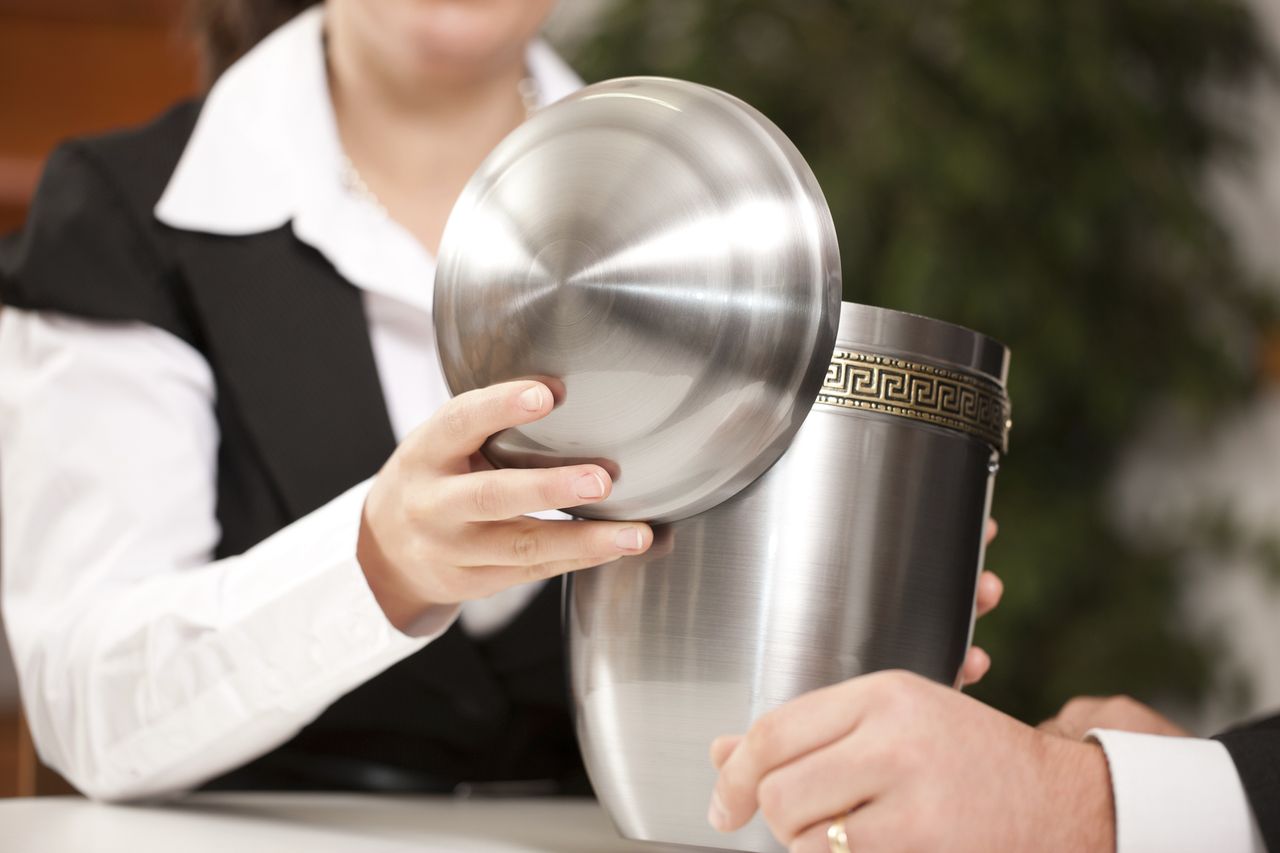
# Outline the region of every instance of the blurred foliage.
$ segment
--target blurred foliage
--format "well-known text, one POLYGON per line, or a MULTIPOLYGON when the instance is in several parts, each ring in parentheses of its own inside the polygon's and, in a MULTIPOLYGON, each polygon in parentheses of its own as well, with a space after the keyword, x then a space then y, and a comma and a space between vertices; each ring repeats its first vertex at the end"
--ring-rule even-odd
POLYGON ((1247 397, 1255 380, 1254 346, 1271 312, 1239 263, 1203 192, 1208 164, 1249 164, 1247 135, 1213 92, 1271 78, 1274 69, 1259 26, 1243 0, 978 0, 753 2, 749 0, 621 0, 571 58, 588 81, 632 74, 660 74, 703 82, 738 95, 771 117, 805 153, 827 195, 840 236, 846 299, 927 314, 982 330, 1012 346, 1013 447, 998 479, 995 511, 1002 529, 988 563, 1006 579, 1006 601, 977 631, 996 663, 977 695, 1026 720, 1042 719, 1072 694, 1126 692, 1152 701, 1195 702, 1211 682, 1214 640, 1187 632, 1178 614, 1178 549, 1137 546, 1116 530, 1107 508, 1107 489, 1119 458, 1157 402, 1172 400, 1209 418, 1247 397))

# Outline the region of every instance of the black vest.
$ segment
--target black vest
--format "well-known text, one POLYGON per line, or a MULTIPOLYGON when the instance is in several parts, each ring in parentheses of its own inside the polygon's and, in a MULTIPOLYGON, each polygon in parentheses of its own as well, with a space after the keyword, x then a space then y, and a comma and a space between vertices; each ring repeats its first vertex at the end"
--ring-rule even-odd
MULTIPOLYGON (((214 370, 220 439, 216 511, 222 532, 218 558, 240 553, 376 472, 394 448, 394 438, 378 379, 360 293, 314 250, 297 240, 288 226, 258 235, 234 238, 180 231, 163 226, 151 214, 194 127, 200 104, 183 104, 142 129, 64 144, 50 158, 23 232, 6 239, 0 250, 0 303, 108 321, 142 321, 174 333, 201 352, 214 370)), ((259 787, 447 790, 462 782, 544 779, 543 788, 580 791, 585 783, 570 720, 560 616, 560 584, 550 582, 511 625, 490 638, 472 639, 457 625, 425 648, 337 700, 318 719, 279 749, 211 784, 216 787, 259 787)))

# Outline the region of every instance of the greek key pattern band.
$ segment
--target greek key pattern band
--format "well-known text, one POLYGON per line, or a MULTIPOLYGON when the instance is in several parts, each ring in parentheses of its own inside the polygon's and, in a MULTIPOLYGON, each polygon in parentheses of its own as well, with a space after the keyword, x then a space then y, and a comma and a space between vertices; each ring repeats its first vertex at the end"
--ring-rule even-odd
POLYGON ((816 402, 848 408, 867 410, 923 421, 962 431, 981 438, 1003 452, 1007 450, 1008 431, 1011 426, 1009 401, 1006 393, 998 384, 970 375, 886 356, 836 349, 816 402))

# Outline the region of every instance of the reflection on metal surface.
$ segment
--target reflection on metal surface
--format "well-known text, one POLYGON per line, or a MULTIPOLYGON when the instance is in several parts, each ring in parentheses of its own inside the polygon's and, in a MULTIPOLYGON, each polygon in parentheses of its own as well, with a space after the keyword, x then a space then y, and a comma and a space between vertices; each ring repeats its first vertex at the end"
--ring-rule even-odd
POLYGON ((536 114, 497 147, 463 191, 443 234, 435 285, 435 319, 442 365, 453 394, 524 376, 552 379, 559 405, 545 420, 494 436, 484 451, 499 466, 557 465, 579 460, 596 460, 616 475, 610 499, 577 511, 586 517, 676 520, 715 505, 754 480, 783 453, 812 405, 829 364, 838 317, 840 286, 838 251, 829 212, 814 177, 795 148, 764 116, 734 97, 704 86, 659 78, 629 78, 594 85, 536 114))
MULTIPOLYGON (((974 595, 998 454, 991 444, 966 431, 881 412, 818 403, 779 462, 738 495, 705 512, 661 528, 651 553, 580 573, 570 580, 566 617, 578 732, 595 790, 626 837, 770 853, 781 850, 759 819, 730 837, 717 834, 705 820, 715 775, 706 756, 711 739, 720 734, 745 731, 754 718, 806 691, 873 670, 904 667, 944 683, 954 683, 971 637, 974 595)), ((959 327, 901 313, 844 304, 837 349, 877 354, 988 383, 1003 392, 1009 354, 998 342, 959 327)))

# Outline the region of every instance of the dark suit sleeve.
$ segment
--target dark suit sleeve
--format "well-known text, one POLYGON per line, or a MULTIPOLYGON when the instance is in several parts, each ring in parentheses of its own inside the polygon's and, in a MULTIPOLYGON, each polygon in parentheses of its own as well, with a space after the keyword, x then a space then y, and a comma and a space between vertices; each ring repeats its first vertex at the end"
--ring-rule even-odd
POLYGON ((109 321, 141 320, 194 343, 194 329, 174 290, 171 267, 160 254, 155 234, 159 226, 88 143, 72 142, 62 145, 50 156, 22 231, 0 243, 0 303, 30 310, 55 311, 89 319, 109 321))
POLYGON ((1216 737, 1227 749, 1238 771, 1263 837, 1269 851, 1280 851, 1280 715, 1230 729, 1216 737))

